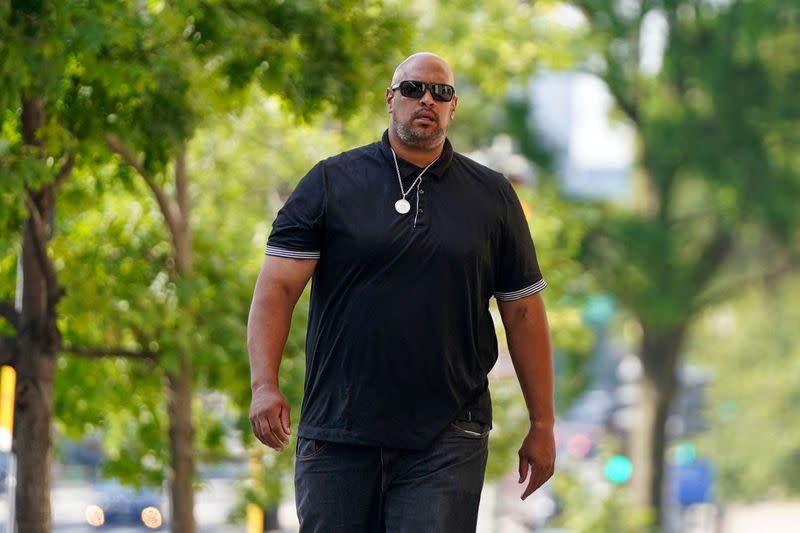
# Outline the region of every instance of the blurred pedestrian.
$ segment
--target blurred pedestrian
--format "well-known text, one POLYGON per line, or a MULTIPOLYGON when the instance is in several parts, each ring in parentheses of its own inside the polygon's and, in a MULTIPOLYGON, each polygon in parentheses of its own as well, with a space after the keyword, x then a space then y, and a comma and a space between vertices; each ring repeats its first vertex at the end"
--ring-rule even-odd
POLYGON ((502 175, 455 152, 445 134, 458 106, 453 74, 445 61, 432 53, 413 54, 397 67, 385 98, 391 120, 382 140, 321 161, 303 178, 276 217, 267 243, 265 260, 255 288, 248 326, 252 395, 250 418, 255 437, 271 448, 282 451, 291 434, 290 409, 279 387, 278 372, 294 306, 309 279, 313 277, 306 346, 306 375, 296 449, 296 502, 302 533, 474 532, 486 465, 492 415, 487 376, 499 353, 488 300, 496 298, 508 339, 509 348, 530 415, 530 428, 519 450, 519 470, 524 499, 553 475, 554 462, 552 354, 545 310, 539 291, 546 287, 521 205, 510 183, 502 175))

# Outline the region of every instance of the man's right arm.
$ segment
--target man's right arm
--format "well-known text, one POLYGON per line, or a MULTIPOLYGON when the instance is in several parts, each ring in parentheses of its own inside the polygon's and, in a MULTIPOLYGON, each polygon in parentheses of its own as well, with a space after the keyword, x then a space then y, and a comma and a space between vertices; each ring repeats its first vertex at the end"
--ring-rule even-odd
POLYGON ((302 292, 312 275, 318 260, 312 259, 293 259, 266 255, 255 288, 248 319, 248 347, 251 375, 252 400, 250 410, 250 421, 255 435, 263 444, 282 452, 291 432, 290 407, 280 391, 278 375, 282 354, 288 335, 293 310, 302 292))

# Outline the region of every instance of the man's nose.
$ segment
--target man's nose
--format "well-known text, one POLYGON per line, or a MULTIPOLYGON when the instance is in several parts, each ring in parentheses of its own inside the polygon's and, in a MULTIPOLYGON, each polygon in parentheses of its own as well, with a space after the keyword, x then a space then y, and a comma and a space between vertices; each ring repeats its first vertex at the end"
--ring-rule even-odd
POLYGON ((431 106, 435 103, 435 99, 433 98, 431 90, 427 87, 424 93, 420 99, 420 102, 424 103, 427 106, 431 106))

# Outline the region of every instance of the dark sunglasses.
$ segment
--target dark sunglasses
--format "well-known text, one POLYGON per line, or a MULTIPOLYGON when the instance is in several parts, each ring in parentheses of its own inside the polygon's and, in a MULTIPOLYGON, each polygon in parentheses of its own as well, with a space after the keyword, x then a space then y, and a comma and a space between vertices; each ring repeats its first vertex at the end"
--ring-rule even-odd
POLYGON ((449 84, 435 83, 427 83, 415 80, 405 80, 391 87, 392 92, 399 89, 402 96, 407 98, 416 99, 422 98, 427 90, 430 90, 432 97, 436 100, 444 102, 450 102, 455 95, 455 88, 449 84))

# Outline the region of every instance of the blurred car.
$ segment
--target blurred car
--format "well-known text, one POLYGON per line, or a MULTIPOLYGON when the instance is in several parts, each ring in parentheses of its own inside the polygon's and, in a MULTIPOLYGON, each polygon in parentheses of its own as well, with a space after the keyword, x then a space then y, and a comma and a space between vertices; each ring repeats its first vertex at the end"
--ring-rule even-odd
POLYGON ((108 481, 97 484, 95 488, 95 500, 86 508, 85 515, 88 524, 97 528, 109 525, 138 525, 150 529, 161 529, 164 525, 164 520, 160 494, 154 490, 145 488, 137 489, 123 485, 115 481, 108 481))

